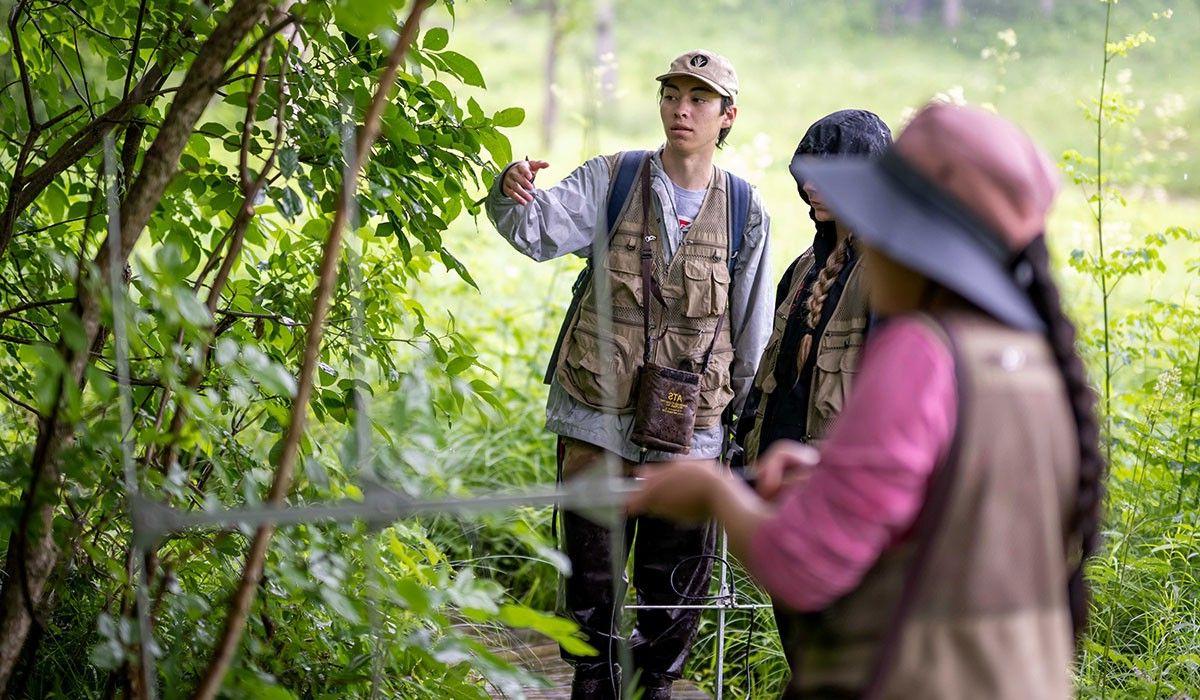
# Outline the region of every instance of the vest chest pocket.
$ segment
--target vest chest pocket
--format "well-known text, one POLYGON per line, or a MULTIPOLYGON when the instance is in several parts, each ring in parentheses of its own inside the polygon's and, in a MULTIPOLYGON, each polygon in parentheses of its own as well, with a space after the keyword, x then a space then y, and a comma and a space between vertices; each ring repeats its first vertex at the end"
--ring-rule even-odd
POLYGON ((626 245, 626 240, 634 240, 627 236, 618 236, 614 241, 607 258, 607 267, 611 283, 612 303, 614 307, 636 309, 642 307, 642 288, 640 262, 640 256, 635 244, 626 245), (630 245, 634 246, 630 251, 630 245))
POLYGON ((730 281, 729 271, 724 260, 685 258, 683 262, 683 273, 684 295, 683 315, 690 318, 703 318, 723 315, 727 306, 730 281))
POLYGON ((813 407, 821 425, 810 426, 810 432, 819 436, 843 407, 857 371, 864 338, 861 332, 841 334, 826 334, 818 347, 812 386, 813 407))

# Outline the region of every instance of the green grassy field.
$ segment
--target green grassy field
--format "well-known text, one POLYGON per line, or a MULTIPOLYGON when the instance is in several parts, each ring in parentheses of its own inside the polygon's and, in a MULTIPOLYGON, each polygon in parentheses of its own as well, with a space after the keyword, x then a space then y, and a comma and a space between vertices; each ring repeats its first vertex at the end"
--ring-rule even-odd
MULTIPOLYGON (((721 20, 682 31, 645 29, 687 26, 690 12, 682 3, 625 3, 618 6, 645 19, 621 16, 618 21, 619 92, 615 102, 596 106, 590 33, 569 34, 560 64, 557 87, 563 107, 556 142, 548 152, 541 147, 542 63, 547 30, 544 16, 518 15, 502 5, 473 5, 460 9, 454 33, 455 44, 487 68, 488 89, 476 95, 487 110, 519 105, 527 110, 526 123, 510 131, 514 154, 542 157, 551 163, 541 182, 554 182, 594 153, 658 145, 662 137, 655 106, 655 76, 676 53, 698 46, 709 46, 728 55, 738 67, 743 87, 737 124, 717 162, 749 178, 763 193, 773 223, 772 256, 777 273, 811 242, 812 226, 786 167, 796 144, 811 121, 839 108, 854 107, 874 110, 898 132, 911 111, 936 94, 992 106, 1022 124, 1055 158, 1068 149, 1095 152, 1095 127, 1085 119, 1082 104, 1094 98, 1098 84, 1104 23, 1103 6, 1098 4, 1071 28, 1031 26, 1029 39, 1018 22, 1016 50, 1021 53, 1001 77, 995 61, 980 58, 983 47, 1003 45, 995 34, 1011 24, 992 19, 952 37, 935 28, 893 36, 854 32, 852 24, 833 28, 834 16, 815 24, 802 13, 780 8, 766 18, 717 9, 723 4, 711 1, 700 16, 721 20)), ((1196 143, 1185 137, 1168 153, 1154 151, 1166 131, 1200 123, 1200 84, 1183 78, 1182 46, 1198 24, 1196 9, 1178 10, 1171 19, 1157 22, 1121 5, 1114 15, 1113 37, 1149 26, 1159 39, 1116 66, 1109 90, 1130 90, 1146 107, 1136 123, 1108 136, 1118 142, 1122 156, 1142 159, 1134 176, 1127 162, 1116 161, 1115 177, 1131 182, 1129 206, 1113 213, 1110 246, 1121 247, 1151 231, 1200 221, 1196 143)), ((531 283, 547 286, 556 272, 536 269, 496 239, 487 222, 463 219, 449 240, 484 284, 486 299, 507 299, 497 282, 511 276, 520 280, 517 303, 528 298, 531 283)), ((1086 198, 1092 193, 1065 182, 1052 221, 1050 236, 1059 253, 1094 246, 1094 229, 1086 198)), ((1172 279, 1167 294, 1183 294, 1186 280, 1172 279)), ((547 290, 547 297, 559 299, 558 290, 547 290)))

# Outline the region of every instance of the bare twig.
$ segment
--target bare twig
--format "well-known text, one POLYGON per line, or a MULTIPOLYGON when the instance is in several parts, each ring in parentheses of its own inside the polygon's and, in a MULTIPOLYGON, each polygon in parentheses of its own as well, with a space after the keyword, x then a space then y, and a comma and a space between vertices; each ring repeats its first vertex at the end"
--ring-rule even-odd
POLYGON ((246 51, 227 68, 220 78, 220 82, 224 83, 228 80, 251 58, 260 53, 263 45, 270 42, 276 34, 292 24, 298 22, 298 17, 289 14, 279 21, 269 27, 260 38, 253 43, 246 51))
POLYGON ((22 92, 30 131, 34 131, 38 124, 35 113, 33 100, 31 83, 20 39, 19 22, 21 13, 25 12, 28 0, 18 0, 11 10, 8 24, 14 57, 17 63, 22 92))
POLYGON ((12 315, 31 309, 69 303, 75 300, 73 298, 57 298, 34 301, 20 304, 5 310, 0 310, 0 320, 12 315))
MULTIPOLYGON (((367 161, 379 129, 380 118, 400 66, 417 33, 419 20, 431 0, 416 0, 394 45, 355 143, 355 149, 345 173, 328 239, 324 247, 312 315, 309 323, 296 395, 293 402, 291 419, 284 439, 280 458, 267 501, 275 506, 283 502, 291 486, 301 438, 304 432, 313 384, 314 369, 319 361, 323 328, 336 279, 343 233, 349 216, 358 177, 367 161)), ((273 532, 272 525, 264 524, 256 530, 239 583, 233 597, 222 633, 212 659, 193 696, 197 700, 212 700, 217 694, 238 645, 261 577, 267 549, 273 532)))
POLYGON ((0 387, 0 396, 31 413, 36 417, 40 418, 42 414, 34 407, 17 398, 8 392, 2 387, 0 387))
POLYGON ((138 15, 136 22, 135 31, 130 49, 130 54, 123 86, 122 94, 123 98, 128 97, 132 79, 136 66, 136 60, 139 50, 139 46, 144 24, 144 20, 147 4, 146 0, 140 0, 138 15))
POLYGON ((36 31, 41 38, 42 42, 62 69, 67 78, 75 94, 83 104, 88 106, 90 112, 91 107, 90 97, 80 90, 76 83, 71 71, 48 36, 44 33, 36 19, 31 16, 30 21, 36 31))

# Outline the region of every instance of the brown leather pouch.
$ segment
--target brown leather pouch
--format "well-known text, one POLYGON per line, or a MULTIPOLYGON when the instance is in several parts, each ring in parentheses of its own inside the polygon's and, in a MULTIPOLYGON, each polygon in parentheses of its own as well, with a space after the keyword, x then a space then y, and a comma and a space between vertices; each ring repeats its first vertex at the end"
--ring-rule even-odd
POLYGON ((637 399, 631 441, 641 447, 670 453, 685 454, 690 452, 700 391, 701 374, 648 363, 639 368, 637 399))

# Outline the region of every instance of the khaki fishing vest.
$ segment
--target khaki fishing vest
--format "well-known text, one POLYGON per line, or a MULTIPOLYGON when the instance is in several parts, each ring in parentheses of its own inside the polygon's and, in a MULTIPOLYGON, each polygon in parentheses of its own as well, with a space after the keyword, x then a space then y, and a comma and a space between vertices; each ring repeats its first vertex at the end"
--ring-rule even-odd
MULTIPOLYGON (((856 263, 848 278, 837 304, 815 348, 816 356, 809 397, 807 422, 810 441, 820 440, 844 404, 855 376, 869 320, 867 292, 863 279, 863 266, 856 263)), ((759 454, 764 420, 770 396, 778 390, 789 391, 792 387, 779 387, 776 383, 775 372, 780 360, 796 362, 798 358, 779 358, 780 350, 790 311, 803 289, 805 279, 815 263, 815 254, 811 248, 802 255, 794 268, 788 292, 775 311, 773 329, 754 381, 756 387, 762 395, 758 403, 753 427, 744 446, 746 464, 752 462, 759 454)))
MULTIPOLYGON (((569 395, 589 407, 611 413, 626 413, 634 411, 636 376, 643 362, 643 310, 645 303, 640 272, 640 251, 643 214, 641 188, 634 186, 611 238, 605 268, 594 275, 562 347, 555 377, 569 395), (601 343, 596 287, 602 273, 611 291, 613 336, 601 343), (601 382, 611 382, 609 394, 601 382)), ((728 311, 730 281, 726 174, 716 167, 700 211, 669 264, 665 264, 662 245, 662 212, 653 201, 650 210, 654 272, 668 306, 651 299, 652 361, 659 365, 699 372, 719 321, 728 311)), ((695 427, 704 429, 717 424, 725 407, 732 398, 730 367, 733 357, 729 318, 724 322, 716 341, 709 366, 703 375, 695 427)), ((650 167, 649 158, 642 167, 650 167)))
POLYGON ((1070 548, 1066 541, 1067 523, 1078 485, 1078 435, 1062 379, 1048 344, 1040 335, 1011 330, 978 314, 957 314, 929 324, 954 348, 959 409, 954 449, 931 479, 928 497, 910 541, 888 549, 855 590, 819 613, 782 613, 781 631, 794 675, 784 698, 841 697, 1030 700, 1070 698, 1073 648, 1067 593, 1070 548))

